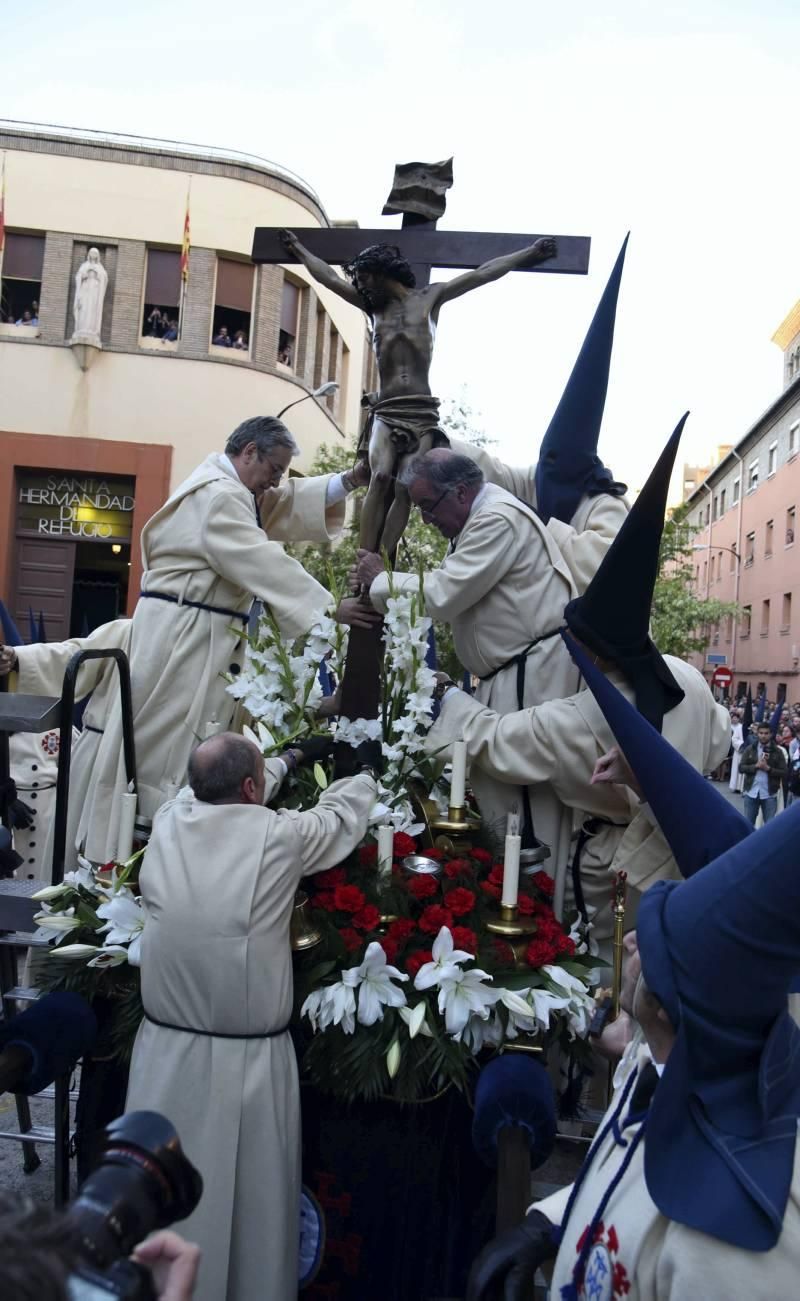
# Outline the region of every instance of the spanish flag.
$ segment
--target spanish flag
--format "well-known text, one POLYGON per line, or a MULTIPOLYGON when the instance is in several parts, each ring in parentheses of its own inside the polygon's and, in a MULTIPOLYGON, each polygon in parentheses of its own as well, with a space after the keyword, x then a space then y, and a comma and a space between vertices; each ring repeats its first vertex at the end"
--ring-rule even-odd
POLYGON ((180 271, 182 280, 184 283, 188 282, 189 274, 189 264, 191 244, 190 233, 190 201, 191 183, 187 195, 180 263, 180 271))

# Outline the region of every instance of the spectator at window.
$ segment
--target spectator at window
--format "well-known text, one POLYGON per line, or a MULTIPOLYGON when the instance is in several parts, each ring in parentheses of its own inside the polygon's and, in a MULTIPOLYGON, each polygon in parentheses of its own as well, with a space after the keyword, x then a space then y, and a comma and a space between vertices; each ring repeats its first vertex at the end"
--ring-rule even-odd
POLYGON ((248 341, 244 331, 240 329, 235 333, 232 345, 234 349, 241 350, 248 350, 248 341))
POLYGON ((176 341, 178 337, 178 321, 173 319, 172 319, 167 322, 167 327, 162 337, 162 341, 176 341))
POLYGON ((147 337, 162 337, 165 328, 167 324, 166 319, 158 307, 154 307, 146 319, 147 329, 147 337))
POLYGON ((291 348, 288 344, 279 350, 278 357, 278 361, 282 364, 289 366, 292 364, 292 359, 291 348))
POLYGON ((16 320, 15 324, 18 326, 25 325, 30 325, 34 324, 30 310, 25 310, 20 318, 16 320))
POLYGON ((231 340, 229 336, 228 328, 225 326, 221 326, 216 336, 213 337, 212 341, 213 345, 223 347, 231 347, 231 340))

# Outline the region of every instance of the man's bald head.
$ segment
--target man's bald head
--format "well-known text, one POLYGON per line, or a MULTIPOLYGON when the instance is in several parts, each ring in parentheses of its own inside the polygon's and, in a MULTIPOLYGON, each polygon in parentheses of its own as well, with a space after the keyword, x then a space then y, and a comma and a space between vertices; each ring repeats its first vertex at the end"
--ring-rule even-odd
POLYGON ((228 732, 219 734, 200 743, 191 754, 188 767, 188 780, 196 799, 212 804, 263 803, 264 785, 263 759, 258 747, 240 735, 228 732))

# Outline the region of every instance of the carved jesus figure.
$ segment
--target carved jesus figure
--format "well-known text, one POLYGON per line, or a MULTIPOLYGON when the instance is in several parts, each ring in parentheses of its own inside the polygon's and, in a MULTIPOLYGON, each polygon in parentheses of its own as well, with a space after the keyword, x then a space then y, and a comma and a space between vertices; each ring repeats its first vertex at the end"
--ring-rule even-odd
POLYGON ((342 279, 329 264, 312 254, 291 231, 283 231, 281 237, 286 249, 306 267, 315 280, 369 315, 380 386, 378 394, 366 394, 362 400, 367 416, 359 445, 359 457, 368 458, 371 478, 361 517, 360 547, 374 552, 382 545, 392 554, 408 522, 411 503, 408 493, 397 477, 411 457, 448 443, 439 425, 439 400, 430 394, 429 375, 439 311, 443 304, 512 271, 529 268, 557 255, 556 240, 548 237, 537 240, 532 246, 491 260, 448 281, 417 288, 414 273, 398 247, 385 244, 371 245, 343 268, 347 279, 342 279), (395 483, 393 500, 382 531, 386 493, 393 478, 395 483))

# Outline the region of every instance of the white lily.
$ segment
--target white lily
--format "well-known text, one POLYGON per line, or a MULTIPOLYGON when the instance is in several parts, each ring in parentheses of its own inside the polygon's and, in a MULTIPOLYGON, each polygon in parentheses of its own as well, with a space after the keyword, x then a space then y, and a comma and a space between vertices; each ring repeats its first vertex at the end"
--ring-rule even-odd
POLYGON ((460 968, 456 968, 456 975, 440 978, 438 1001, 439 1011, 444 1013, 447 1033, 453 1038, 459 1040, 472 1013, 482 1020, 488 1019, 492 1008, 500 996, 500 991, 485 985, 492 979, 487 972, 477 969, 465 972, 460 968))
POLYGON ((108 945, 99 950, 95 957, 86 966, 103 969, 121 965, 129 961, 129 950, 119 945, 108 945))
POLYGON ((506 990, 502 991, 501 1000, 509 1011, 508 1025, 506 1034, 509 1039, 517 1038, 518 1032, 530 1034, 535 1033, 539 1030, 546 1031, 549 1027, 551 1013, 569 1008, 570 997, 561 997, 544 988, 533 988, 518 994, 506 990))
POLYGON ((307 997, 302 1005, 300 1012, 301 1018, 307 1016, 315 1033, 318 1029, 319 1019, 322 1006, 327 991, 324 987, 311 992, 307 997))
POLYGON ((69 931, 79 928, 82 923, 74 914, 74 906, 63 913, 52 913, 47 908, 42 912, 35 915, 33 919, 42 931, 41 938, 59 940, 69 931))
POLYGON ((62 945, 52 951, 53 954, 57 953, 58 956, 76 960, 86 958, 91 955, 99 953, 103 951, 97 946, 86 944, 76 943, 78 944, 62 945))
POLYGON ((97 885, 93 870, 88 861, 79 857, 79 867, 73 871, 66 872, 63 879, 65 884, 76 888, 81 887, 97 894, 97 885))
POLYGON ((37 901, 49 901, 57 898, 71 887, 65 882, 60 884, 44 887, 30 896, 33 899, 37 901))
POLYGON ((123 887, 97 909, 97 916, 107 923, 100 931, 108 934, 104 945, 109 946, 133 942, 140 934, 145 924, 144 910, 127 887, 123 887))
POLYGON ((426 1037, 434 1037, 427 1021, 427 1005, 423 999, 413 1007, 406 1005, 399 1008, 399 1015, 408 1028, 409 1039, 414 1039, 418 1033, 426 1037))
POLYGON ((562 991, 583 995, 587 992, 585 982, 568 972, 562 967, 554 965, 544 965, 541 969, 548 979, 562 991))
POLYGON ((356 1008, 355 985, 348 971, 342 973, 343 979, 324 989, 319 1019, 320 1029, 324 1030, 330 1025, 341 1025, 344 1033, 349 1034, 354 1033, 356 1008))
POLYGON ((395 1077, 399 1069, 402 1052, 399 1040, 395 1036, 386 1055, 387 1071, 391 1080, 395 1077))
POLYGON ((358 982, 358 1022, 364 1025, 371 1025, 382 1019, 384 1006, 401 1007, 406 1001, 404 992, 394 984, 393 980, 406 981, 408 976, 387 963, 386 955, 381 945, 375 940, 368 945, 364 959, 358 967, 342 973, 343 980, 349 976, 358 982))
POLYGON ((432 946, 432 961, 421 966, 414 980, 414 987, 419 990, 424 990, 441 983, 442 980, 457 976, 460 970, 460 963, 473 960, 474 955, 466 951, 454 949, 452 932, 446 926, 441 928, 432 946))

